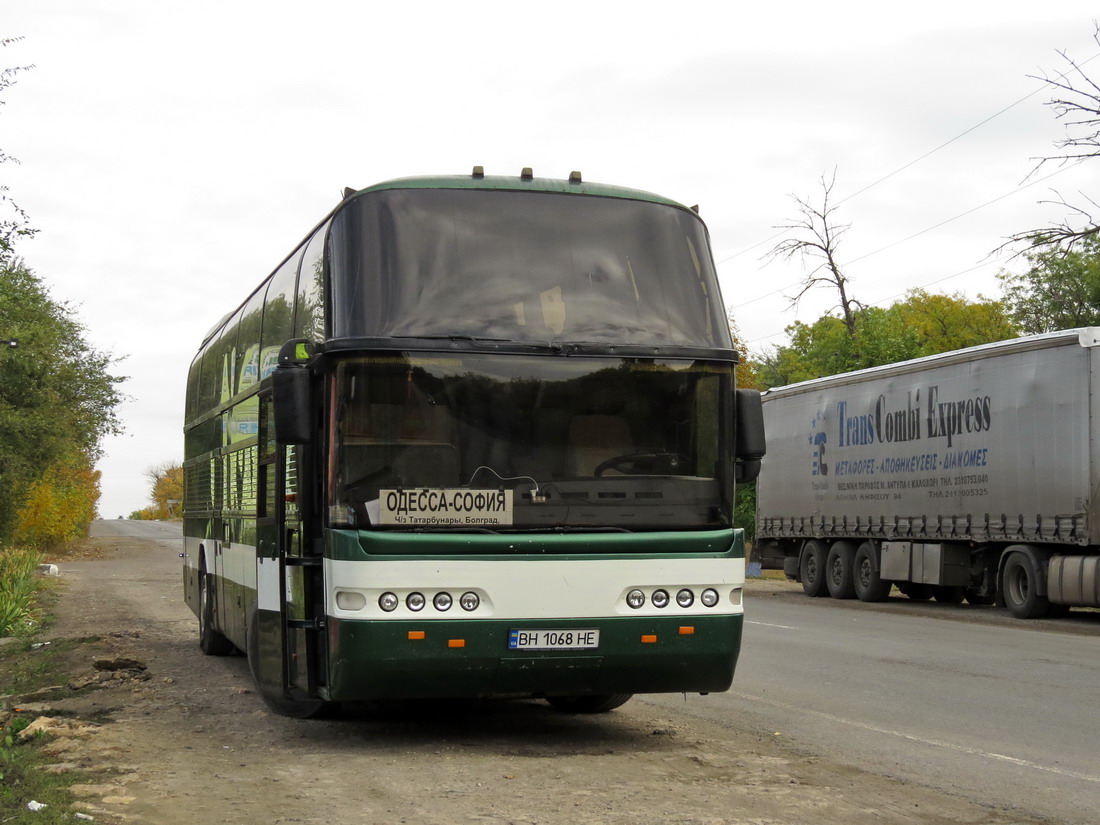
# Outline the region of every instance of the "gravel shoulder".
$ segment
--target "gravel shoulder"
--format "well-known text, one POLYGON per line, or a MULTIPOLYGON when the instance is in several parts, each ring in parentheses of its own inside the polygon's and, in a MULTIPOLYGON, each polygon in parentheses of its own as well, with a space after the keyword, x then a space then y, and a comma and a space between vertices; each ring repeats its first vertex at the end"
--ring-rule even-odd
MULTIPOLYGON (((32 714, 54 719, 51 747, 60 769, 81 769, 99 778, 76 788, 80 808, 101 823, 137 822, 158 825, 205 823, 455 823, 569 825, 764 823, 818 823, 822 825, 931 825, 935 823, 1030 823, 1031 819, 799 753, 797 743, 740 729, 736 719, 716 725, 636 699, 615 712, 597 716, 564 716, 538 701, 394 703, 356 708, 333 720, 293 720, 270 715, 252 690, 246 659, 204 657, 197 647, 197 623, 182 602, 179 561, 163 542, 107 537, 86 540, 76 557, 59 561, 64 589, 56 608, 57 619, 43 639, 95 638, 72 651, 73 685, 42 698, 26 697, 18 703, 32 714)), ((752 598, 802 598, 796 584, 753 581, 752 598)))

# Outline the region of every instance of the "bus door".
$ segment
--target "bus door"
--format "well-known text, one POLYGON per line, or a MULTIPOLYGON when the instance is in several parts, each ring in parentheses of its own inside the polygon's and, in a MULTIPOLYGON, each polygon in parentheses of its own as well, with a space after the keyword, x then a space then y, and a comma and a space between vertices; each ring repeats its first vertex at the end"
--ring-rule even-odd
POLYGON ((248 655, 258 687, 269 702, 283 703, 317 695, 320 667, 317 637, 323 630, 323 610, 314 597, 321 589, 315 585, 321 574, 321 556, 312 555, 303 536, 302 504, 303 500, 302 459, 306 446, 276 443, 273 421, 274 395, 268 390, 261 394, 259 423, 260 443, 258 478, 261 493, 257 515, 256 606, 249 631, 248 655))

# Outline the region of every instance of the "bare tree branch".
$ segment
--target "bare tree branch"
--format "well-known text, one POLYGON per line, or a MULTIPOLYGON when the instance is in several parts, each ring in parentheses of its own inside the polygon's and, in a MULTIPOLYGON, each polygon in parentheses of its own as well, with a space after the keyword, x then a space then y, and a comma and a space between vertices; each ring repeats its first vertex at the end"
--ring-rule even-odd
POLYGON ((839 293, 839 303, 832 309, 839 309, 850 335, 855 334, 855 311, 863 306, 848 294, 849 281, 840 268, 836 253, 842 237, 852 225, 836 223, 836 206, 830 204, 830 197, 835 183, 836 169, 828 180, 823 174, 820 180, 822 195, 820 208, 792 194, 801 217, 797 220, 774 227, 787 233, 787 237, 780 241, 766 254, 765 258, 790 260, 797 255, 808 270, 796 295, 788 298, 791 307, 797 306, 802 297, 813 288, 823 286, 834 288, 839 293))
MULTIPOLYGON (((1062 50, 1059 55, 1068 65, 1066 71, 1054 77, 1044 74, 1031 77, 1046 83, 1056 94, 1047 104, 1063 124, 1067 135, 1054 143, 1061 152, 1038 160, 1028 177, 1032 177, 1047 164, 1064 166, 1100 157, 1100 86, 1087 75, 1081 65, 1062 50)), ((1066 252, 1070 252, 1085 240, 1100 234, 1100 222, 1093 210, 1100 208, 1092 197, 1078 193, 1087 206, 1071 203, 1056 191, 1055 198, 1039 203, 1060 206, 1068 211, 1067 217, 1047 227, 1013 234, 999 250, 1011 245, 1024 244, 1027 249, 1060 247, 1066 252)), ((1093 40, 1100 46, 1100 24, 1094 24, 1093 40)))

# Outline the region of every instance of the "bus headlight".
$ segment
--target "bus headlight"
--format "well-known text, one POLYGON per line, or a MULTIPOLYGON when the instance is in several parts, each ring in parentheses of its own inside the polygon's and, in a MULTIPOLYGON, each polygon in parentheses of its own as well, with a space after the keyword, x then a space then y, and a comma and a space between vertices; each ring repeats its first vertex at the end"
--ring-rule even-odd
POLYGON ((469 591, 462 594, 459 600, 459 603, 462 609, 469 612, 475 611, 480 605, 480 599, 478 595, 471 591, 469 591))
POLYGON ((645 603, 646 598, 644 592, 639 589, 632 589, 626 596, 626 602, 628 606, 634 609, 640 609, 645 603))
POLYGON ((420 592, 411 592, 406 598, 406 606, 410 611, 417 612, 423 609, 426 603, 425 597, 420 592))
POLYGON ((651 600, 654 607, 661 608, 667 607, 670 601, 670 597, 667 591, 662 589, 658 589, 653 592, 651 596, 651 600))
POLYGON ((708 608, 716 606, 719 600, 719 594, 714 588, 708 588, 703 591, 700 596, 700 600, 703 605, 708 608))
POLYGON ((384 592, 379 598, 378 603, 380 608, 386 612, 392 612, 399 606, 399 600, 397 595, 391 592, 384 592))
POLYGON ((682 608, 687 608, 691 607, 694 601, 694 595, 692 591, 686 588, 678 591, 676 595, 676 603, 682 608))
POLYGON ((433 600, 433 604, 436 609, 442 612, 449 610, 453 602, 452 596, 446 592, 441 592, 436 594, 433 600))

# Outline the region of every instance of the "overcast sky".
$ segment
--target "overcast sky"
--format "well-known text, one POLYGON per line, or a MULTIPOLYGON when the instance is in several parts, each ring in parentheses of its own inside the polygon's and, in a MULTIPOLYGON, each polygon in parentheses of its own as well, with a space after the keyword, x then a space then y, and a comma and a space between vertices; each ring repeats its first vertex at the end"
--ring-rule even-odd
POLYGON ((1034 76, 1065 70, 1062 50, 1081 63, 1095 56, 1095 2, 814 2, 760 4, 680 2, 414 2, 238 0, 5 0, 1 36, 25 38, 0 51, 0 66, 36 65, 6 92, 0 114, 0 148, 22 161, 0 167, 0 178, 40 232, 18 250, 59 300, 72 301, 93 345, 123 359, 125 435, 106 441, 100 513, 112 519, 148 504, 147 467, 182 458, 182 404, 187 367, 205 331, 241 300, 338 200, 342 190, 413 174, 466 174, 475 165, 509 176, 530 165, 538 176, 565 177, 576 168, 589 180, 650 190, 699 207, 711 234, 726 302, 753 350, 785 342, 784 328, 795 320, 811 322, 832 306, 830 294, 811 294, 794 310, 787 305, 802 272, 798 264, 765 263, 778 226, 798 216, 792 195, 813 199, 835 168, 839 220, 851 224, 839 252, 858 300, 885 305, 912 288, 996 298, 998 270, 1020 265, 988 254, 1009 234, 1065 217, 1041 200, 1099 190, 1100 162, 1026 180, 1039 156, 1051 154, 1064 129, 1046 104, 1051 95, 1034 76))

